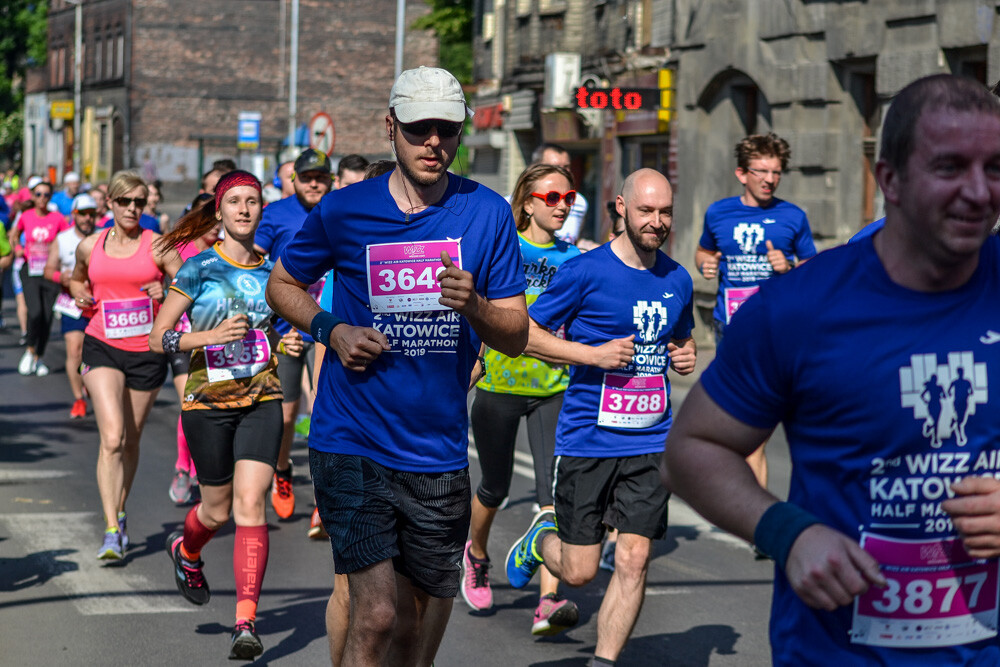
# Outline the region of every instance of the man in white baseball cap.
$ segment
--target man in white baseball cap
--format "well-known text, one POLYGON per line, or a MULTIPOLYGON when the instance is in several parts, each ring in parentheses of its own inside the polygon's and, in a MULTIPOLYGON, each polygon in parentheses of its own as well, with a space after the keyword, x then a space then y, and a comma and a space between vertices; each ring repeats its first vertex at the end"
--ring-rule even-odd
POLYGON ((51 201, 58 209, 61 214, 69 218, 72 210, 73 199, 79 194, 81 184, 79 175, 75 172, 70 171, 65 174, 63 181, 64 189, 54 194, 51 201))

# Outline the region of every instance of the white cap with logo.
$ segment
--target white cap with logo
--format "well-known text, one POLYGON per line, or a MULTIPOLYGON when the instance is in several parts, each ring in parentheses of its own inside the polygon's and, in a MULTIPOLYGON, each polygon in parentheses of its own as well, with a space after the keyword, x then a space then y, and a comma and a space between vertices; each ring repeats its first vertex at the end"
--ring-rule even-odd
POLYGON ((409 123, 422 120, 437 119, 455 122, 463 122, 466 116, 472 117, 475 113, 466 105, 465 96, 460 83, 453 75, 444 69, 421 66, 415 69, 403 71, 393 85, 390 96, 389 107, 394 110, 396 117, 400 122, 409 123))
POLYGON ((83 193, 76 196, 73 200, 71 211, 82 210, 97 210, 97 203, 91 195, 86 193, 83 193))

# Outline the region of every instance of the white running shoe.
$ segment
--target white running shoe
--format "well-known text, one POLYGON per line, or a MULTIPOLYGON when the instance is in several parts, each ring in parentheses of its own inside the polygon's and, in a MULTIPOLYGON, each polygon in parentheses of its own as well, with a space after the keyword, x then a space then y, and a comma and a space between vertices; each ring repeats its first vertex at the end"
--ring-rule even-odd
POLYGON ((42 361, 38 360, 35 367, 35 375, 38 377, 44 377, 49 374, 50 370, 42 361))
POLYGON ((18 371, 20 375, 25 376, 35 374, 37 361, 31 352, 26 350, 20 360, 18 367, 18 371))

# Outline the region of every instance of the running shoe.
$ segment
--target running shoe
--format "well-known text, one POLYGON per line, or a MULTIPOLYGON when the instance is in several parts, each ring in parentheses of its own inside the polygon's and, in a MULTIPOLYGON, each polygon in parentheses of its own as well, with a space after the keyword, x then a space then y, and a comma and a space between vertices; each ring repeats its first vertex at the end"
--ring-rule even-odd
POLYGON ((19 338, 18 343, 19 346, 25 346, 27 342, 27 334, 26 332, 22 332, 19 338))
POLYGON ((127 533, 127 516, 125 512, 118 512, 117 519, 119 530, 121 537, 122 550, 123 552, 128 549, 130 542, 127 533))
POLYGON ((517 541, 513 544, 506 558, 506 572, 510 585, 514 588, 520 589, 527 585, 543 561, 541 554, 536 550, 538 538, 542 533, 556 530, 555 521, 555 514, 550 509, 537 513, 526 533, 517 541))
POLYGON ((471 540, 465 544, 462 564, 463 568, 461 584, 461 593, 466 602, 473 610, 481 611, 490 609, 493 605, 493 598, 492 591, 489 581, 489 570, 491 566, 488 561, 479 563, 472 560, 470 552, 471 540))
POLYGON ((575 626, 579 619, 579 611, 577 605, 571 601, 562 598, 553 592, 542 596, 534 614, 532 630, 532 635, 539 636, 552 636, 575 626))
POLYGON ((121 560, 123 557, 123 550, 120 532, 116 529, 109 529, 105 531, 103 543, 97 554, 97 560, 121 560))
POLYGON ((309 538, 318 540, 328 538, 329 536, 323 525, 317 508, 314 508, 310 522, 310 526, 307 534, 309 538))
POLYGON ((599 568, 606 571, 614 572, 615 568, 615 563, 616 541, 606 541, 603 546, 599 563, 599 568))
POLYGON ((87 405, 85 400, 81 398, 74 401, 70 413, 71 418, 77 419, 86 417, 87 411, 87 405))
POLYGON ((288 470, 283 472, 276 469, 272 481, 271 498, 271 502, 274 509, 279 518, 284 519, 290 518, 294 512, 295 504, 295 498, 292 483, 292 469, 290 465, 288 470))
POLYGON ((184 505, 190 502, 192 494, 192 480, 188 472, 180 469, 176 469, 168 493, 171 500, 177 505, 184 505))
POLYGON ((174 575, 177 586, 183 597, 195 605, 203 605, 210 601, 210 590, 202 570, 204 563, 200 559, 195 562, 189 561, 182 556, 180 550, 183 539, 183 531, 175 531, 167 538, 167 551, 174 565, 174 575))
POLYGON ((37 362, 36 358, 30 353, 32 352, 26 350, 19 361, 18 368, 19 375, 28 376, 34 374, 36 370, 37 362))
POLYGON ((38 377, 43 377, 47 376, 50 372, 50 370, 41 360, 37 360, 35 366, 35 375, 38 377))
POLYGON ((254 621, 240 620, 235 625, 232 635, 232 644, 229 659, 234 660, 252 660, 263 653, 263 647, 259 637, 255 631, 254 621))

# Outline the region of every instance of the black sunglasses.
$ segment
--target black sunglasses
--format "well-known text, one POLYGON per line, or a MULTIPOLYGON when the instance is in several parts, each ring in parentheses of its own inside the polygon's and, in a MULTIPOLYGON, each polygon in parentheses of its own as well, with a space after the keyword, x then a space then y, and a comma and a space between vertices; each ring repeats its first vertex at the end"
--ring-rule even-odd
POLYGON ((406 123, 396 120, 404 132, 416 136, 425 136, 429 134, 432 128, 436 128, 439 137, 444 138, 453 138, 457 136, 461 133, 463 127, 463 123, 434 119, 406 123))
POLYGON ((531 193, 531 196, 543 200, 547 206, 552 207, 556 206, 562 198, 565 200, 567 206, 573 207, 572 206, 576 198, 576 191, 571 190, 563 194, 556 191, 550 191, 544 194, 535 192, 531 193))
POLYGON ((52 197, 51 192, 35 192, 34 191, 33 196, 38 197, 52 197))
POLYGON ((123 197, 118 197, 113 200, 120 207, 127 208, 134 202, 138 209, 144 209, 147 204, 148 199, 145 197, 137 197, 133 198, 123 197))

